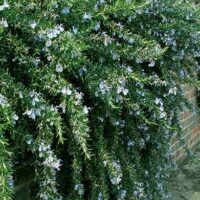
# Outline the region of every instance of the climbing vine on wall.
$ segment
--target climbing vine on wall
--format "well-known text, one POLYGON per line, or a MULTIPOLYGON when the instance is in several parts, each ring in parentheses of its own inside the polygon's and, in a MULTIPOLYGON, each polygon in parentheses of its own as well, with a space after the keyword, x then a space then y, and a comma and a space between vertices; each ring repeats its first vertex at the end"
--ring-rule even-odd
POLYGON ((13 175, 18 153, 22 145, 32 155, 34 168, 35 181, 38 185, 37 199, 50 200, 62 199, 77 200, 141 199, 152 200, 168 199, 169 195, 166 190, 165 181, 174 165, 170 145, 171 137, 181 132, 181 128, 178 117, 181 110, 187 107, 196 111, 184 97, 183 85, 188 84, 198 87, 199 83, 196 77, 199 67, 197 60, 200 56, 200 6, 195 1, 177 0, 96 0, 42 0, 6 0, 0 4, 0 157, 0 189, 1 199, 6 200, 12 199, 14 183, 13 175))

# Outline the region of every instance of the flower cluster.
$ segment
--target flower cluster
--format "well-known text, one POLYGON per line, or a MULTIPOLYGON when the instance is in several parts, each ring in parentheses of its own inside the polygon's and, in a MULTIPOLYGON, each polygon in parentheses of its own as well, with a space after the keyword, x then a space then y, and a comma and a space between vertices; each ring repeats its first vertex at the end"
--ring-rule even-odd
POLYGON ((0 95, 0 105, 1 107, 5 107, 9 106, 9 104, 6 99, 1 93, 0 95))
POLYGON ((119 161, 113 161, 112 164, 112 166, 115 172, 115 174, 112 174, 114 175, 110 177, 110 180, 113 185, 117 185, 120 184, 121 180, 122 180, 122 176, 121 167, 119 163, 119 161))
POLYGON ((83 184, 75 184, 74 188, 77 192, 78 190, 78 193, 79 195, 83 195, 84 193, 84 188, 83 184))
POLYGON ((10 7, 7 1, 5 0, 4 1, 3 5, 0 6, 0 11, 4 11, 2 10, 6 9, 10 7))
POLYGON ((49 167, 54 169, 59 170, 61 165, 60 162, 60 160, 56 158, 56 157, 53 153, 53 152, 50 147, 50 145, 46 145, 45 146, 44 141, 42 141, 41 144, 40 144, 38 149, 39 153, 39 157, 44 158, 45 158, 43 162, 42 161, 42 165, 46 166, 44 167, 49 167))
MULTIPOLYGON (((40 192, 38 195, 40 198, 41 199, 45 200, 53 197, 57 200, 61 200, 62 198, 63 197, 59 195, 56 186, 56 171, 59 171, 60 169, 61 164, 61 160, 56 157, 50 146, 50 144, 46 143, 47 142, 42 140, 39 142, 41 142, 38 146, 38 150, 39 154, 38 155, 41 160, 40 165, 43 166, 44 177, 42 180, 40 176, 41 182, 39 183, 40 185, 40 192)), ((36 173, 38 173, 39 168, 38 170, 37 168, 36 173)))

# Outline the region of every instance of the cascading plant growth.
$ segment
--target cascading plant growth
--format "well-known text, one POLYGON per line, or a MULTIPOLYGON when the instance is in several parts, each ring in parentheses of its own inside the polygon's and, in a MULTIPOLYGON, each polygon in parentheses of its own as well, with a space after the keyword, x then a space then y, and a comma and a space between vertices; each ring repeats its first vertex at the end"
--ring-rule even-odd
POLYGON ((168 198, 165 181, 174 165, 170 143, 172 136, 181 134, 181 128, 178 117, 181 110, 188 108, 195 110, 185 97, 183 87, 187 84, 199 87, 199 83, 196 77, 199 69, 198 60, 200 56, 200 8, 198 1, 176 0, 47 0, 6 0, 0 4, 0 180, 0 194, 2 200, 12 200, 14 183, 13 174, 22 144, 32 157, 38 194, 34 199, 51 200, 67 199, 72 200, 134 200, 138 199, 151 200, 159 200, 168 198))

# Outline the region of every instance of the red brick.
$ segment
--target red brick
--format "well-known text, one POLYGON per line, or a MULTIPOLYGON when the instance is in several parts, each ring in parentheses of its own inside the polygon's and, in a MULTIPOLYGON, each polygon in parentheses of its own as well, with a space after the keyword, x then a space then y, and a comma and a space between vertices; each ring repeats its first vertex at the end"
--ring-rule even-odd
MULTIPOLYGON (((184 139, 189 148, 193 149, 200 140, 200 116, 196 114, 187 111, 180 113, 180 120, 183 127, 183 134, 182 136, 184 139)), ((173 153, 174 151, 173 159, 177 161, 177 160, 181 160, 185 158, 183 157, 186 157, 186 153, 185 151, 176 137, 173 137, 171 141, 171 146, 173 153)), ((196 100, 197 95, 197 91, 194 87, 186 85, 184 87, 185 92, 185 96, 195 105, 197 105, 197 98, 196 100)))

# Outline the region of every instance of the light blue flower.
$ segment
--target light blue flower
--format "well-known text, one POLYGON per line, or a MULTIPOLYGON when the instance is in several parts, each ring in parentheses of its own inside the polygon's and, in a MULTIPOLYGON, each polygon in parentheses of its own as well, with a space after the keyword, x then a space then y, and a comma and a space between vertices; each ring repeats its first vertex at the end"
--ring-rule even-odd
POLYGON ((85 21, 91 20, 92 16, 90 13, 84 13, 83 18, 85 21))
POLYGON ((63 14, 67 14, 70 13, 70 8, 68 7, 64 7, 62 11, 63 14))

